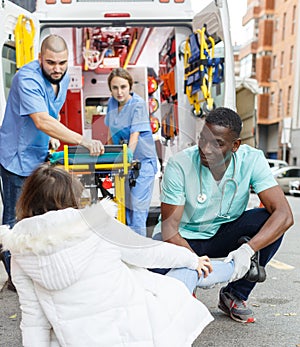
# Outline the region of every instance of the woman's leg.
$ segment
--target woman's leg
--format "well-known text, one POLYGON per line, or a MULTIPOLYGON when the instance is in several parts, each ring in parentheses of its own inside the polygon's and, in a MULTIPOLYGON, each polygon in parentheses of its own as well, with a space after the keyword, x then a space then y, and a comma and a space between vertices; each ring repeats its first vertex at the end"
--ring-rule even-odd
POLYGON ((218 283, 228 282, 232 275, 234 269, 234 265, 233 261, 226 263, 222 261, 211 261, 213 268, 213 270, 205 279, 203 275, 198 279, 198 271, 185 268, 171 269, 166 275, 177 279, 185 283, 190 292, 192 293, 196 287, 204 288, 208 288, 218 283))

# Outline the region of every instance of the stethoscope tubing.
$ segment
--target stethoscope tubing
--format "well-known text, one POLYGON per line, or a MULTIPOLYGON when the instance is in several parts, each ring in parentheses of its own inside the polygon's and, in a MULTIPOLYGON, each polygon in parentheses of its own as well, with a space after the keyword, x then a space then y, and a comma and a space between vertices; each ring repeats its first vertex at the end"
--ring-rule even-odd
MULTIPOLYGON (((222 191, 219 209, 219 212, 217 213, 217 217, 221 218, 230 219, 229 212, 232 206, 234 200, 236 196, 238 188, 238 184, 235 178, 236 170, 236 158, 235 153, 232 154, 233 162, 233 173, 231 178, 227 178, 224 182, 222 187, 222 191), (226 188, 231 182, 233 183, 234 187, 234 191, 229 204, 227 210, 225 214, 222 214, 222 206, 226 188)), ((202 204, 206 202, 207 198, 206 194, 204 192, 203 194, 202 177, 202 166, 200 162, 200 170, 199 174, 200 186, 200 193, 197 198, 197 202, 202 204)))

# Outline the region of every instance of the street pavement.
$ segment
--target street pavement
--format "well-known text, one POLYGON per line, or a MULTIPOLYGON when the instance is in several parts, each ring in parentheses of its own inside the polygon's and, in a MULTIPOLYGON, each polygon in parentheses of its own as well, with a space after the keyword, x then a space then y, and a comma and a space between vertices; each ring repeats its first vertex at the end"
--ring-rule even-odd
MULTIPOLYGON (((299 294, 300 282, 300 250, 299 246, 300 210, 300 198, 288 196, 294 215, 295 224, 286 234, 283 242, 273 261, 267 266, 267 280, 255 287, 248 301, 248 305, 254 310, 257 322, 249 324, 243 324, 235 322, 225 315, 217 308, 218 300, 218 294, 221 284, 209 289, 198 289, 196 294, 197 298, 206 304, 215 319, 194 342, 193 347, 230 347, 234 346, 245 347, 300 347, 300 298, 299 294)), ((20 316, 17 294, 10 291, 4 286, 0 292, 0 347, 21 347, 20 316)), ((5 279, 5 273, 0 264, 0 289, 5 279)), ((257 198, 252 194, 250 203, 250 207, 258 206, 257 198)), ((81 346, 85 347, 106 347, 104 346, 81 346)))

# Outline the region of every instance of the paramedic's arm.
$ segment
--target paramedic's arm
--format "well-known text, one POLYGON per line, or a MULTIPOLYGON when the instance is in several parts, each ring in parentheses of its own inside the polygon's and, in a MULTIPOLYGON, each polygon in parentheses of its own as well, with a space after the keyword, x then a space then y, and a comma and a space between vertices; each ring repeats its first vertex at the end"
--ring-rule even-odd
POLYGON ((255 252, 265 247, 274 242, 282 236, 294 222, 292 212, 288 202, 280 186, 278 185, 267 189, 259 193, 258 195, 262 203, 270 214, 270 216, 257 234, 248 242, 251 247, 255 252))
POLYGON ((23 347, 50 347, 50 336, 51 326, 45 315, 36 295, 32 280, 30 279, 12 257, 11 260, 12 280, 17 290, 22 314, 22 318, 20 326, 22 333, 23 347))
POLYGON ((128 146, 132 152, 133 154, 135 150, 138 142, 139 134, 141 133, 137 132, 134 132, 130 134, 130 136, 128 146))
POLYGON ((30 115, 31 118, 35 124, 38 129, 44 132, 51 137, 67 143, 75 144, 84 146, 89 150, 91 155, 98 155, 104 153, 104 147, 101 141, 95 140, 91 140, 87 139, 80 134, 73 131, 69 129, 57 120, 52 117, 46 112, 37 112, 39 113, 34 113, 30 115))
MULTIPOLYGON (((53 150, 57 150, 58 149, 60 145, 60 141, 58 139, 51 137, 49 141, 49 148, 53 150)), ((58 116, 57 120, 60 122, 61 120, 61 116, 59 113, 58 116)))
POLYGON ((179 224, 181 220, 183 213, 184 209, 184 205, 174 205, 163 203, 161 205, 161 211, 162 225, 161 223, 162 240, 170 243, 185 247, 194 252, 185 239, 180 236, 179 231, 179 224))

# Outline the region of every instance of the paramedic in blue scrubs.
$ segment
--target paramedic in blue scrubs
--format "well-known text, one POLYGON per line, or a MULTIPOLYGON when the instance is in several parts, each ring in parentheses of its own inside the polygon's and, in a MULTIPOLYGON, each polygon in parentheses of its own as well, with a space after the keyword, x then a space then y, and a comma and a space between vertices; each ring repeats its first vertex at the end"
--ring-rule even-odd
MULTIPOLYGON (((62 37, 55 35, 50 35, 43 40, 38 59, 23 66, 14 76, 8 98, 3 122, 0 131, 0 166, 3 189, 3 216, 2 223, 13 227, 16 222, 15 211, 16 202, 20 194, 23 183, 26 177, 30 175, 40 164, 46 160, 48 154, 49 144, 55 149, 59 147, 59 140, 73 144, 81 145, 89 149, 91 155, 98 155, 104 153, 104 146, 100 141, 87 139, 80 134, 70 130, 61 123, 59 113, 65 101, 69 82, 69 78, 67 74, 68 60, 68 49, 66 43, 62 37)), ((9 252, 4 252, 4 261, 7 273, 10 277, 9 252)))
POLYGON ((109 128, 108 135, 108 143, 116 145, 120 144, 127 143, 129 148, 133 153, 133 159, 141 161, 141 168, 135 186, 129 186, 128 179, 126 185, 126 221, 128 226, 139 234, 146 236, 146 222, 152 197, 155 175, 157 171, 157 157, 150 124, 146 103, 142 98, 132 91, 133 79, 127 70, 120 68, 113 69, 108 77, 108 85, 112 96, 109 100, 108 105, 107 114, 105 118, 105 124, 109 128))
POLYGON ((235 321, 246 323, 255 321, 252 310, 245 304, 256 283, 242 278, 249 269, 254 254, 259 251, 259 264, 264 267, 277 251, 279 247, 285 232, 293 223, 293 216, 288 202, 273 176, 263 152, 247 145, 241 145, 240 133, 242 128, 242 122, 238 114, 232 110, 220 107, 213 110, 206 116, 200 135, 198 145, 186 149, 178 153, 168 161, 163 177, 161 199, 161 222, 155 227, 154 234, 156 239, 161 238, 165 241, 186 247, 193 251, 199 256, 205 254, 211 258, 225 258, 225 263, 234 260, 234 271, 229 284, 220 290, 218 307, 235 321), (258 195, 265 208, 246 210, 250 194, 250 186, 258 195), (249 239, 242 242, 240 238, 245 236, 249 239))

